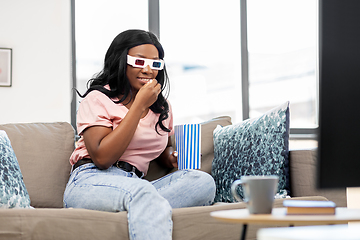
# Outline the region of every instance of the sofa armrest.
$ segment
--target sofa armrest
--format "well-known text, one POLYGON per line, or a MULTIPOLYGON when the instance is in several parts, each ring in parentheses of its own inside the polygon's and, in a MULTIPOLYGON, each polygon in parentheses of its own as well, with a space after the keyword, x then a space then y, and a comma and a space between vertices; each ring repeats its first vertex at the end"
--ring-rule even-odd
POLYGON ((290 175, 291 193, 292 197, 315 196, 323 196, 330 200, 335 202, 338 207, 346 207, 347 203, 346 196, 346 188, 338 189, 317 189, 316 184, 316 169, 317 153, 317 149, 307 149, 305 150, 291 150, 289 155, 290 175))

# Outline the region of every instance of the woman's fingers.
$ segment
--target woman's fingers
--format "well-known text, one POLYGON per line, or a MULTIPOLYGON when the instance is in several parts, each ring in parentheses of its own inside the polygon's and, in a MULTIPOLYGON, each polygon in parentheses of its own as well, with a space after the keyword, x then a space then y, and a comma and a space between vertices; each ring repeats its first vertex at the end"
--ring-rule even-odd
POLYGON ((157 99, 161 91, 161 86, 157 81, 156 79, 152 79, 144 85, 143 86, 139 91, 135 99, 139 100, 141 102, 146 106, 144 107, 150 107, 157 99))
POLYGON ((160 94, 161 90, 161 86, 157 81, 156 79, 152 79, 145 85, 144 86, 152 88, 150 87, 153 87, 155 92, 157 95, 160 94))

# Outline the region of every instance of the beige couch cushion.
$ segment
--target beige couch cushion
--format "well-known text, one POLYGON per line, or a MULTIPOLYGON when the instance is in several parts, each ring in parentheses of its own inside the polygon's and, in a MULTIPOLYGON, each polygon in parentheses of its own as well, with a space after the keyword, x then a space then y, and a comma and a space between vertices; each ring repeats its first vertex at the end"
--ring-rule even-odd
POLYGON ((347 207, 346 196, 346 188, 334 189, 317 189, 316 184, 316 172, 317 150, 313 149, 314 150, 294 150, 290 151, 289 159, 290 165, 290 175, 291 193, 293 197, 308 196, 323 196, 330 200, 335 202, 338 207, 347 207))
POLYGON ((69 177, 71 166, 69 162, 69 158, 74 148, 74 131, 72 127, 69 123, 61 122, 56 123, 37 123, 15 124, 8 124, 0 125, 0 130, 4 130, 8 135, 19 163, 20 168, 23 175, 24 182, 29 194, 31 202, 31 206, 36 207, 61 208, 63 195, 64 190, 69 177))
POLYGON ((15 209, 10 209, 16 211, 7 211, 0 209, 0 239, 43 240, 57 239, 66 240, 96 239, 103 240, 128 239, 128 232, 126 212, 117 213, 113 213, 81 209, 50 209, 42 208, 40 209, 27 209, 23 210, 15 209))
POLYGON ((201 123, 201 149, 202 155, 201 170, 211 174, 212 160, 213 162, 214 156, 214 151, 213 132, 217 125, 223 126, 232 125, 231 118, 227 116, 222 116, 220 117, 214 118, 208 121, 201 123))

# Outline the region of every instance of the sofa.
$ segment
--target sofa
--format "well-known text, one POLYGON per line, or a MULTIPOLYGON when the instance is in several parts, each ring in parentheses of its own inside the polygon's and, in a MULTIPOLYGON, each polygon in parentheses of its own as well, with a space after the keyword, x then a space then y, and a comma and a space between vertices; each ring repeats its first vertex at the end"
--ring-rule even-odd
MULTIPOLYGON (((74 129, 68 122, 54 122, 52 123, 27 123, 5 124, 0 125, 0 129, 5 131, 10 140, 22 173, 24 183, 28 192, 33 209, 23 209, 19 208, 7 209, 0 209, 0 239, 42 239, 46 240, 53 239, 79 240, 84 239, 99 239, 103 240, 128 239, 127 212, 112 213, 82 209, 64 209, 62 200, 64 191, 71 169, 69 158, 74 149, 76 136, 74 129)), ((220 210, 246 208, 245 202, 236 203, 219 203, 209 206, 173 209, 173 239, 177 240, 224 239, 239 239, 241 234, 241 226, 237 224, 231 224, 219 221, 210 217, 210 212, 220 210)), ((316 149, 309 149, 305 150, 289 150, 291 197, 298 199, 331 200, 341 207, 346 207, 346 189, 317 190, 315 186, 315 175, 316 149)), ((211 173, 211 166, 213 157, 213 131, 217 125, 231 125, 231 119, 225 116, 212 119, 202 124, 201 146, 202 150, 202 165, 201 170, 211 173)), ((153 180, 166 174, 170 171, 152 162, 146 179, 153 180)), ((260 228, 269 226, 258 226, 248 225, 247 239, 256 239, 256 231, 260 228)), ((282 207, 283 198, 275 199, 274 207, 282 207)))

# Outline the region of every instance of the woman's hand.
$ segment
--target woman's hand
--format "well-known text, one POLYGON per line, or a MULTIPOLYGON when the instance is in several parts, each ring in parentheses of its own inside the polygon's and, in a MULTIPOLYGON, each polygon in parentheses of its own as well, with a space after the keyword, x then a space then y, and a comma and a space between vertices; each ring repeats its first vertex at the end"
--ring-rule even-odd
POLYGON ((135 106, 138 103, 140 108, 141 106, 143 110, 150 107, 157 99, 161 91, 161 86, 157 81, 156 79, 150 79, 145 85, 141 87, 136 95, 134 102, 135 106))
POLYGON ((169 137, 167 146, 161 155, 156 159, 158 163, 159 163, 163 166, 170 169, 178 167, 177 160, 177 152, 173 150, 173 148, 171 142, 171 137, 169 137))
POLYGON ((169 160, 174 168, 177 168, 178 166, 177 159, 177 155, 178 155, 176 151, 174 151, 170 154, 169 159, 169 160))

